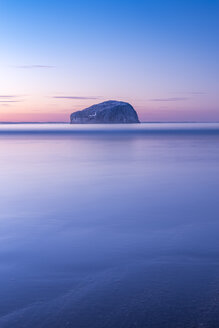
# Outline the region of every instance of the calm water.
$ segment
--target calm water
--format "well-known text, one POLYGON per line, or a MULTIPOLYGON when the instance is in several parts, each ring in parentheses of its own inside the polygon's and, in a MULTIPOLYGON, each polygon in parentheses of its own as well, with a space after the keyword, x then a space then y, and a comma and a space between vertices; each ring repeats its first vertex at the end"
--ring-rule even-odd
POLYGON ((144 124, 128 126, 92 126, 48 125, 0 125, 0 300, 0 328, 7 328, 124 328, 170 328, 219 327, 219 125, 179 124, 144 124))

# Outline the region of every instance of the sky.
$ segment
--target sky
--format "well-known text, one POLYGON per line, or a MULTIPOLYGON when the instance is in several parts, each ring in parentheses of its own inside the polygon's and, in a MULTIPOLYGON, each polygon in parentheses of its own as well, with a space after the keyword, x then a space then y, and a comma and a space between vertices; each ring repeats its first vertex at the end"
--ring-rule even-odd
POLYGON ((0 121, 52 121, 68 122, 70 113, 106 100, 119 100, 131 103, 137 111, 141 121, 186 121, 219 122, 219 0, 147 0, 143 1, 119 0, 104 1, 30 0, 0 0, 0 121))

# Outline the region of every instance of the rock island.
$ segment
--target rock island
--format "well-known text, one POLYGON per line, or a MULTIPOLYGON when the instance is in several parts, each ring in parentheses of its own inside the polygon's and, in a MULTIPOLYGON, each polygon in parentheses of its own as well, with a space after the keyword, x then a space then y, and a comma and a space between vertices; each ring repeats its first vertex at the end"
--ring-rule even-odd
POLYGON ((107 124, 114 123, 121 123, 119 124, 128 123, 140 123, 137 113, 133 107, 128 103, 120 101, 109 100, 98 104, 93 105, 80 111, 77 111, 71 114, 70 119, 70 124, 92 124, 99 123, 99 124, 103 123, 107 124))

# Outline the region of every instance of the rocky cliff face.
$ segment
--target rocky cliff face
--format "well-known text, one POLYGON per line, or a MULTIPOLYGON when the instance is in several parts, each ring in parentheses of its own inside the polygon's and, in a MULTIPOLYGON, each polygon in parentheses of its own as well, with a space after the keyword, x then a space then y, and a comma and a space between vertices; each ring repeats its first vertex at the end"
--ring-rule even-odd
POLYGON ((70 117, 70 124, 84 124, 107 123, 140 123, 136 112, 132 106, 129 103, 117 101, 108 101, 98 104, 94 105, 83 110, 72 113, 70 117))

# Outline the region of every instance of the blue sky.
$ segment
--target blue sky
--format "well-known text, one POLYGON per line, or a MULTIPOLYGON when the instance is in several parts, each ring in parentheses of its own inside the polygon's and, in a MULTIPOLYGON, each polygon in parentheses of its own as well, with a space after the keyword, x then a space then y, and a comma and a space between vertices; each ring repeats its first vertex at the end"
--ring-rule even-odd
POLYGON ((142 120, 163 121, 219 121, 218 95, 219 79, 218 59, 219 55, 219 1, 187 1, 73 1, 21 1, 0 0, 0 28, 1 42, 0 65, 1 69, 0 80, 0 121, 7 120, 36 120, 67 121, 71 112, 104 100, 117 99, 131 102, 138 112, 142 120))

